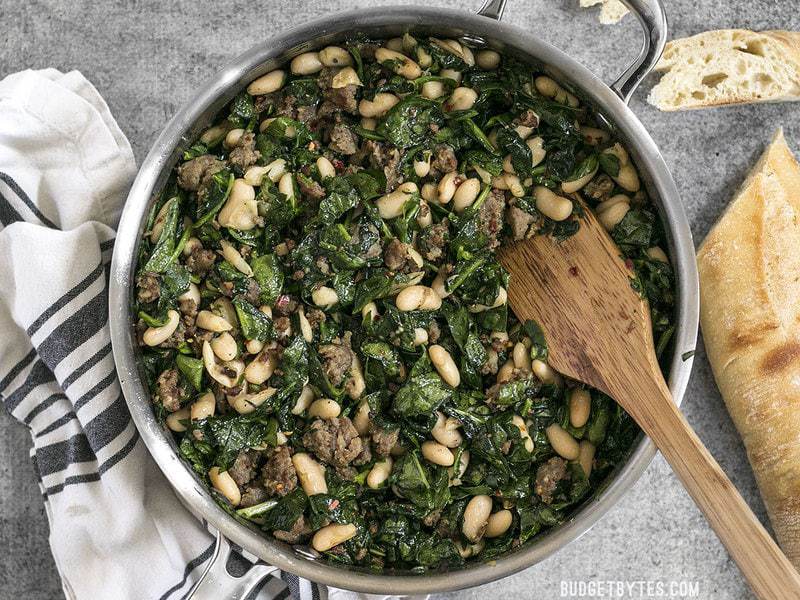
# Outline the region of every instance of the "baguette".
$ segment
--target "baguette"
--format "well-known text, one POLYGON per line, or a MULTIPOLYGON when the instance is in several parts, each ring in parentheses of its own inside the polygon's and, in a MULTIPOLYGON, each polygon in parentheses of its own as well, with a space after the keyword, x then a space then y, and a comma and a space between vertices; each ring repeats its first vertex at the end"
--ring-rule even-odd
POLYGON ((743 30, 720 30, 706 32, 687 38, 670 41, 655 69, 665 73, 649 94, 648 101, 662 111, 673 111, 745 103, 789 101, 800 100, 800 33, 781 31, 754 32, 743 30))
POLYGON ((588 8, 601 3, 601 10, 598 18, 600 23, 605 24, 614 24, 618 22, 629 12, 626 6, 619 0, 580 0, 580 6, 584 8, 588 8))
POLYGON ((779 544, 795 566, 800 569, 800 168, 779 130, 731 203, 704 241, 698 253, 701 305, 701 324, 708 357, 717 383, 732 419, 743 441, 779 544))

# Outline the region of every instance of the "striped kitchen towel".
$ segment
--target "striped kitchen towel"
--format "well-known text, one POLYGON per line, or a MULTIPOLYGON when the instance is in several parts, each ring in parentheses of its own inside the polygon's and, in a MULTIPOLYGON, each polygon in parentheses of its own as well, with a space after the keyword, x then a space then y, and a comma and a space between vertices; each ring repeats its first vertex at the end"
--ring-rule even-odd
MULTIPOLYGON (((63 73, 51 69, 13 74, 0 81, 0 380, 0 398, 13 417, 28 427, 33 439, 32 457, 50 526, 50 544, 67 599, 176 599, 185 597, 214 551, 214 536, 184 508, 149 455, 129 415, 116 377, 108 328, 108 273, 116 226, 125 197, 136 170, 131 148, 96 89, 78 72, 63 73)), ((281 578, 268 576, 250 598, 326 598, 329 590, 285 573, 281 578)), ((330 590, 330 598, 342 598, 339 590, 330 590)))

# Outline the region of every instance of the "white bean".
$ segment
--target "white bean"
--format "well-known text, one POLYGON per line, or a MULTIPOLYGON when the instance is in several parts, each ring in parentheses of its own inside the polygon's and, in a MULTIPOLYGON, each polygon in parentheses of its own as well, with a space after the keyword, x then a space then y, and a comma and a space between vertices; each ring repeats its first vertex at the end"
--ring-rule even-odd
POLYGON ((358 399, 363 393, 366 387, 366 384, 361 365, 360 360, 357 355, 354 354, 351 364, 350 371, 350 378, 347 383, 346 390, 349 397, 354 400, 358 399))
POLYGON ((305 341, 310 343, 313 339, 313 331, 311 325, 306 316, 302 306, 298 308, 297 312, 300 329, 300 331, 305 341))
POLYGON ((290 199, 295 197, 294 181, 293 174, 289 172, 285 172, 281 177, 278 183, 278 191, 285 196, 290 199))
POLYGON ((526 450, 529 452, 533 452, 534 448, 534 443, 529 433, 527 425, 520 415, 514 415, 511 420, 511 423, 518 428, 526 450))
POLYGON ((494 70, 499 66, 501 58, 499 53, 493 50, 482 50, 476 53, 476 61, 479 67, 485 70, 494 70))
POLYGON ((428 202, 433 203, 438 203, 438 198, 437 185, 432 182, 426 182, 422 187, 420 191, 420 195, 422 199, 428 202))
POLYGON ((339 70, 339 72, 334 75, 331 81, 331 89, 339 89, 347 87, 351 85, 357 86, 361 86, 363 85, 356 72, 352 67, 348 66, 339 70))
POLYGON ((353 417, 352 422, 359 435, 365 435, 369 432, 370 426, 370 409, 368 401, 362 401, 357 408, 353 417))
POLYGON ((378 489, 390 476, 393 465, 393 460, 390 456, 384 459, 375 463, 367 476, 366 480, 367 486, 373 489, 378 489))
POLYGON ((458 430, 461 426, 461 422, 457 419, 453 417, 447 417, 442 413, 437 410, 437 419, 436 423, 432 429, 431 433, 434 439, 441 444, 449 448, 457 448, 463 440, 463 437, 458 430))
POLYGON ((158 240, 163 229, 167 214, 172 203, 168 201, 164 203, 164 204, 158 212, 151 229, 150 236, 150 241, 155 244, 158 240))
POLYGON ((237 146, 245 130, 241 128, 237 128, 232 130, 227 133, 223 143, 226 148, 231 149, 237 146))
POLYGON ((458 187, 457 180, 460 176, 457 172, 453 171, 444 175, 439 182, 437 189, 437 196, 439 203, 447 205, 454 196, 458 187))
POLYGON ((234 328, 229 321, 224 318, 213 313, 207 310, 201 310, 196 317, 196 325, 201 328, 212 332, 219 333, 232 330, 234 328))
POLYGON ((244 372, 245 380, 256 385, 260 385, 269 379, 273 373, 277 365, 274 350, 271 348, 265 348, 247 365, 244 372))
POLYGON ((326 286, 323 286, 313 291, 311 295, 312 301, 315 305, 321 308, 328 308, 334 305, 338 302, 338 295, 335 290, 326 286))
POLYGON ((427 176, 430 170, 430 159, 426 160, 414 160, 413 165, 414 171, 417 177, 423 178, 423 177, 427 176))
POLYGON ((621 166, 617 175, 612 177, 620 187, 630 192, 637 192, 640 188, 640 183, 638 175, 635 168, 630 163, 625 165, 621 166))
POLYGON ((190 408, 190 417, 192 421, 197 421, 205 419, 214 415, 216 407, 216 400, 214 394, 211 392, 206 392, 193 402, 190 408))
POLYGON ((187 257, 191 255, 195 250, 203 248, 202 242, 198 238, 194 237, 190 237, 187 241, 182 251, 183 255, 187 257))
POLYGON ((578 458, 579 454, 579 444, 570 434, 557 423, 553 423, 545 429, 546 436, 553 450, 562 457, 568 460, 574 460, 578 458))
POLYGON ((555 221, 562 221, 568 218, 572 214, 573 206, 572 202, 568 199, 557 195, 549 189, 543 186, 536 186, 534 189, 534 196, 536 203, 536 207, 542 214, 555 221))
POLYGON ((375 321, 379 316, 378 308, 375 302, 369 302, 361 309, 362 319, 366 320, 368 317, 370 322, 375 321))
POLYGON ((340 524, 334 523, 321 528, 314 535, 312 539, 312 547, 319 552, 324 552, 354 537, 357 532, 356 526, 352 524, 340 524))
POLYGON ((324 398, 313 401, 308 410, 308 415, 312 417, 316 417, 324 419, 329 419, 338 417, 341 412, 341 406, 335 400, 324 398))
POLYGON ((543 146, 544 142, 543 137, 537 136, 526 140, 526 144, 531 151, 532 159, 532 166, 534 167, 540 164, 544 159, 546 155, 546 151, 543 146))
POLYGON ((454 194, 453 199, 453 207, 456 213, 460 213, 473 204, 477 198, 481 190, 481 184, 479 179, 475 178, 468 178, 459 185, 454 194))
POLYGON ((592 443, 587 440, 582 440, 580 444, 578 461, 582 468, 587 478, 589 477, 592 471, 592 466, 596 448, 592 443))
POLYGON ((426 329, 421 327, 414 328, 414 346, 419 346, 423 345, 427 343, 429 338, 428 333, 426 329))
POLYGON ((599 168, 598 164, 594 169, 585 175, 574 180, 562 182, 561 188, 564 193, 574 193, 581 189, 593 179, 599 168))
POLYGON ((222 124, 213 126, 203 132, 200 137, 200 142, 210 147, 216 145, 225 135, 230 128, 226 121, 222 124))
POLYGON ((166 341, 171 337, 176 330, 180 322, 180 316, 178 312, 174 310, 169 310, 167 314, 167 320, 165 324, 157 327, 149 327, 144 333, 142 338, 144 343, 149 347, 157 346, 166 341))
POLYGON ((284 84, 286 73, 282 70, 278 69, 270 72, 262 76, 251 82, 247 89, 248 94, 255 96, 269 94, 279 90, 284 84))
POLYGON ((591 405, 591 397, 589 392, 585 389, 579 388, 572 389, 569 399, 569 407, 570 423, 573 427, 578 428, 583 427, 588 421, 590 415, 591 405))
POLYGON ((445 92, 445 87, 443 82, 439 81, 427 81, 422 85, 421 92, 422 96, 428 99, 436 99, 442 96, 445 92))
POLYGON ((233 266, 248 277, 252 277, 253 273, 252 269, 236 248, 225 239, 221 239, 220 243, 222 250, 222 256, 233 266))
POLYGON ((531 370, 543 383, 561 386, 562 383, 560 375, 545 362, 541 360, 537 359, 531 362, 531 370))
POLYGON ((391 62, 391 69, 397 74, 408 79, 415 79, 421 76, 422 70, 418 64, 400 52, 386 48, 378 48, 375 52, 375 60, 381 64, 391 62))
POLYGON ((544 96, 551 98, 555 96, 561 88, 558 83, 551 78, 546 76, 537 76, 534 82, 537 91, 544 96))
POLYGON ((445 110, 450 111, 463 111, 471 109, 474 105, 477 99, 478 95, 474 89, 466 87, 457 87, 452 93, 450 97, 444 105, 445 110))
POLYGON ((335 169, 333 165, 330 160, 323 156, 320 156, 316 161, 316 165, 320 175, 320 178, 324 180, 325 178, 335 177, 336 173, 335 169))
POLYGON ((491 514, 492 504, 492 499, 487 495, 478 495, 471 498, 464 511, 462 527, 462 532, 467 539, 472 542, 476 542, 483 536, 488 524, 488 519, 491 514))
POLYGON ((439 72, 439 76, 441 77, 450 79, 454 81, 458 84, 462 81, 462 72, 451 69, 443 69, 439 72))
POLYGON ((531 372, 531 362, 529 350, 522 342, 517 342, 513 349, 512 356, 515 368, 519 369, 526 372, 531 372))
POLYGON ((299 452, 292 455, 292 462, 295 469, 302 488, 307 496, 319 494, 324 494, 328 492, 327 484, 325 478, 325 468, 312 458, 307 453, 299 452))
POLYGON ((428 204, 425 200, 421 199, 419 205, 419 210, 416 218, 418 225, 422 228, 428 227, 432 225, 432 214, 430 208, 428 204))
POLYGON ((431 285, 431 287, 437 295, 439 295, 441 299, 447 298, 450 294, 446 289, 446 285, 445 281, 447 276, 445 268, 441 268, 438 272, 431 285))
POLYGON ((291 411, 292 414, 297 415, 301 415, 310 406, 314 399, 314 393, 312 388, 308 385, 304 385, 291 411))
POLYGON ((460 373, 450 353, 443 347, 437 344, 428 347, 428 351, 431 361, 439 374, 446 383, 452 387, 457 387, 460 383, 460 373))
POLYGON ((376 129, 378 123, 377 119, 373 118, 363 117, 360 121, 361 127, 367 130, 372 131, 376 129))
POLYGON ((402 216, 404 204, 410 199, 412 195, 418 192, 418 186, 413 182, 405 182, 393 191, 375 200, 375 204, 378 209, 380 216, 384 219, 390 219, 402 216))
POLYGON ((262 350, 264 346, 264 342, 256 339, 251 340, 247 340, 245 343, 245 347, 248 353, 254 355, 258 354, 262 350))
POLYGON ((359 114, 363 117, 374 118, 381 117, 386 114, 389 110, 399 102, 399 98, 394 94, 383 92, 376 94, 373 100, 361 99, 358 106, 359 114))
POLYGON ((619 202, 597 214, 597 217, 602 226, 609 232, 613 230, 624 218, 630 209, 630 205, 624 202, 619 202))
POLYGON ((319 53, 315 52, 307 52, 294 57, 290 64, 290 69, 293 74, 304 75, 310 75, 318 72, 323 68, 323 64, 320 60, 319 53))
POLYGON ((412 285, 405 288, 399 292, 395 300, 395 304, 399 310, 404 312, 416 310, 438 310, 441 306, 441 299, 435 291, 429 287, 420 285, 412 285))
POLYGON ((487 521, 487 526, 484 534, 486 538, 494 538, 499 537, 507 531, 511 525, 513 520, 513 516, 510 510, 504 509, 490 515, 487 521))
POLYGON ((185 432, 187 429, 185 422, 190 420, 190 408, 186 407, 171 413, 166 417, 166 423, 169 429, 172 431, 180 433, 185 432))
POLYGON ((217 364, 214 352, 208 341, 204 341, 202 348, 202 355, 205 368, 211 377, 225 387, 234 387, 237 383, 244 370, 244 363, 240 360, 229 361, 225 363, 224 368, 217 364))
POLYGON ((319 52, 318 58, 323 65, 329 67, 342 67, 352 65, 352 59, 349 52, 343 48, 335 46, 328 46, 319 52))
POLYGON ((404 51, 404 43, 402 37, 395 37, 387 40, 384 45, 387 48, 391 50, 399 53, 404 51))
POLYGON ((241 501, 241 493, 237 485, 228 471, 220 472, 220 468, 215 466, 210 469, 208 473, 209 479, 213 487, 225 497, 229 501, 232 506, 238 506, 241 501))
POLYGON ((229 403, 239 414, 248 414, 254 411, 267 400, 277 392, 276 388, 268 387, 258 392, 251 394, 240 394, 231 400, 229 398, 229 403))
POLYGON ((669 259, 666 253, 659 246, 654 246, 647 249, 646 253, 649 258, 653 260, 667 264, 669 264, 669 259))
POLYGON ((238 348, 235 340, 229 332, 223 332, 218 336, 211 340, 210 344, 216 356, 223 361, 229 361, 235 359, 238 353, 238 348))
POLYGON ((453 465, 455 458, 451 450, 445 446, 435 441, 424 441, 421 446, 421 452, 423 457, 430 462, 437 465, 448 467, 453 465))
POLYGON ((233 184, 230 194, 225 204, 217 216, 217 221, 221 227, 229 227, 236 230, 245 231, 253 229, 256 225, 256 220, 258 216, 257 207, 254 188, 242 179, 236 179, 233 184))

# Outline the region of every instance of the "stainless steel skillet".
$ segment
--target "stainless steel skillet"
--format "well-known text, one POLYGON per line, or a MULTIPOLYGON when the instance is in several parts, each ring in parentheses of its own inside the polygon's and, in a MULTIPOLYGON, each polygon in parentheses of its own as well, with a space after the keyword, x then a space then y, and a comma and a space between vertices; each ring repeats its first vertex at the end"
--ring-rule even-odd
POLYGON ((456 570, 419 575, 394 571, 379 573, 328 564, 305 551, 266 537, 259 531, 237 521, 218 506, 204 486, 178 456, 170 434, 157 422, 138 364, 138 350, 134 339, 132 305, 137 248, 150 206, 182 152, 212 120, 215 114, 251 80, 273 69, 300 53, 339 42, 356 31, 377 37, 393 37, 408 31, 467 40, 474 46, 487 46, 521 58, 567 85, 611 125, 630 152, 665 225, 671 260, 677 275, 678 296, 674 347, 671 357, 669 383, 675 401, 679 403, 686 388, 693 360, 681 357, 695 348, 698 318, 698 282, 692 238, 676 186, 653 140, 627 105, 629 97, 658 60, 666 39, 666 18, 659 0, 625 0, 645 31, 640 55, 613 85, 606 85, 586 68, 560 50, 511 25, 499 22, 506 0, 491 0, 477 13, 427 7, 384 7, 347 12, 310 23, 258 44, 222 69, 172 118, 149 152, 131 189, 118 230, 112 265, 109 314, 115 362, 128 406, 145 444, 182 501, 221 533, 216 554, 193 598, 241 598, 265 574, 276 567, 323 584, 357 591, 382 594, 426 594, 474 586, 502 578, 537 563, 586 532, 642 474, 656 452, 648 438, 640 437, 627 460, 609 476, 605 484, 565 522, 490 564, 473 563, 456 570), (229 548, 227 539, 275 567, 258 565, 241 578, 233 578, 224 570, 229 548))

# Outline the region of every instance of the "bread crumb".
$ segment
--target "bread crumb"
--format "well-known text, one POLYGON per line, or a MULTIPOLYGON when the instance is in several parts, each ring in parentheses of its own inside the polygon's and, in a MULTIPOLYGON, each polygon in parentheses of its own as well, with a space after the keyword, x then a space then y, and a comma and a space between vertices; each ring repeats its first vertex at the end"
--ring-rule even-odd
POLYGON ((599 16, 600 23, 605 24, 614 24, 618 22, 629 12, 626 6, 619 0, 580 0, 580 6, 586 8, 601 4, 601 10, 599 16))

